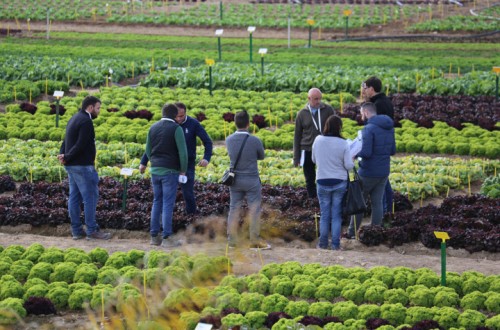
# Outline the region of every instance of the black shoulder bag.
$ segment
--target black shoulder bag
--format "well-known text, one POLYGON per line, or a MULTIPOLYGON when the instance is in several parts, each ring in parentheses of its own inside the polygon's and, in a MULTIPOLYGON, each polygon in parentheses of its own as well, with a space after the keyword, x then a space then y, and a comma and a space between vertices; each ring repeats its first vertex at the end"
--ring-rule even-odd
POLYGON ((357 214, 365 212, 367 208, 366 203, 364 199, 363 192, 363 185, 361 180, 357 172, 355 167, 353 168, 354 176, 354 180, 350 181, 349 175, 349 171, 347 171, 347 190, 344 196, 343 203, 343 215, 348 216, 357 214))
POLYGON ((239 151, 235 162, 234 167, 227 169, 224 173, 221 180, 221 184, 223 184, 229 186, 233 185, 233 184, 235 180, 235 175, 234 170, 235 170, 238 163, 244 146, 249 136, 249 134, 245 136, 245 137, 239 151))

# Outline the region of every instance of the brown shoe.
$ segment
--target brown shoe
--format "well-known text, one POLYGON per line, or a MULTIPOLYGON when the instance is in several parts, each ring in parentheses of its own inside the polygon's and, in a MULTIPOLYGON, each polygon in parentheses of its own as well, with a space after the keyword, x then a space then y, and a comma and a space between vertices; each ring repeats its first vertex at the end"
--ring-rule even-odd
POLYGON ((113 236, 111 235, 113 234, 109 233, 98 231, 99 232, 94 232, 91 234, 87 236, 87 240, 108 240, 113 236))
POLYGON ((250 244, 250 249, 255 249, 255 250, 259 249, 262 250, 266 250, 271 249, 271 245, 265 241, 258 241, 250 244))

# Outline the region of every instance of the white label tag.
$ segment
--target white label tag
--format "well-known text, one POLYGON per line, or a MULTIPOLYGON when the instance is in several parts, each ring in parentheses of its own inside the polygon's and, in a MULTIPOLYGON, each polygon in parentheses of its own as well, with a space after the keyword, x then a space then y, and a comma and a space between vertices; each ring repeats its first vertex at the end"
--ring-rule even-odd
POLYGON ((213 325, 204 323, 198 323, 195 329, 196 330, 211 330, 213 327, 213 325))
POLYGON ((122 168, 120 172, 121 175, 126 176, 131 176, 133 173, 133 169, 131 168, 122 168))

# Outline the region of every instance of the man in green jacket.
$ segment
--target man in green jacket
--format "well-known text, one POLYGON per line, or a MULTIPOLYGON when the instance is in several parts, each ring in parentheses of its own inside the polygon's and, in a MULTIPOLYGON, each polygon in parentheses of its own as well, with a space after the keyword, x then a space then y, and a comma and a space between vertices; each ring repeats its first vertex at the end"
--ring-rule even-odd
POLYGON ((294 154, 293 158, 294 166, 302 166, 306 182, 308 197, 313 198, 317 197, 316 184, 316 172, 315 165, 312 160, 312 146, 315 139, 318 135, 322 134, 328 117, 336 113, 331 106, 321 102, 322 94, 318 88, 311 88, 308 93, 308 102, 305 107, 297 115, 295 122, 295 129, 293 150, 294 154))
POLYGON ((161 245, 163 247, 172 247, 179 244, 168 237, 172 236, 172 219, 178 184, 181 178, 184 176, 187 169, 187 149, 184 134, 181 127, 176 123, 175 119, 178 113, 178 108, 173 104, 165 104, 162 110, 162 119, 151 126, 147 136, 146 147, 146 153, 151 162, 151 173, 154 196, 151 218, 150 235, 151 233, 151 245, 161 245), (160 218, 161 217, 163 230, 162 235, 159 235, 160 229, 160 218))

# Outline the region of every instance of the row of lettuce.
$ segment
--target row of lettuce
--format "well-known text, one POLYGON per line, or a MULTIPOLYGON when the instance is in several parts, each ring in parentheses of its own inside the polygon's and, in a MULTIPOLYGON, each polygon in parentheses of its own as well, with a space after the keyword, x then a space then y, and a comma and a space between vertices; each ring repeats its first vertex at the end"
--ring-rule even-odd
POLYGON ((360 89, 360 84, 371 75, 378 75, 384 83, 385 94, 404 93, 416 93, 430 95, 486 95, 495 96, 495 73, 488 71, 477 71, 451 76, 444 70, 432 69, 423 69, 403 70, 398 68, 329 66, 270 64, 264 66, 264 76, 260 64, 235 64, 219 63, 210 69, 205 65, 174 69, 167 69, 168 65, 164 59, 153 63, 149 61, 104 60, 69 58, 46 58, 30 56, 6 55, 0 61, 0 102, 5 103, 20 100, 30 100, 44 94, 53 95, 52 85, 69 89, 66 85, 81 88, 109 86, 113 83, 147 73, 140 81, 141 85, 147 87, 209 89, 209 69, 212 73, 212 90, 234 89, 258 91, 288 91, 296 93, 306 92, 314 86, 326 93, 350 93, 358 96, 360 89))
MULTIPOLYGON (((491 197, 498 197, 498 183, 492 179, 499 176, 500 161, 496 159, 473 158, 466 160, 458 158, 410 156, 405 157, 393 157, 391 161, 391 174, 390 179, 394 189, 414 201, 419 199, 448 194, 450 189, 470 189, 470 185, 492 177, 491 183, 484 192, 491 197)), ((58 162, 56 157, 59 152, 60 142, 43 142, 35 140, 8 139, 10 140, 0 140, 0 175, 9 175, 16 181, 20 182, 24 181, 35 182, 41 181, 54 182, 61 182, 67 177, 64 169, 58 162)), ((149 167, 144 174, 140 174, 138 170, 140 159, 144 151, 144 144, 115 142, 107 144, 98 142, 96 167, 101 176, 107 176, 117 179, 123 178, 120 174, 121 168, 133 168, 132 180, 150 177, 149 167)), ((292 161, 293 155, 291 151, 266 150, 266 158, 258 164, 262 182, 275 186, 291 186, 298 187, 304 185, 304 179, 300 168, 294 167, 292 161)), ((226 149, 222 147, 215 147, 213 156, 209 166, 197 168, 197 180, 203 183, 214 183, 218 182, 229 163, 226 149)), ((203 148, 198 148, 198 159, 203 158, 203 148)))
MULTIPOLYGON (((286 28, 290 22, 292 27, 305 28, 309 27, 307 20, 311 18, 315 21, 314 25, 323 29, 343 29, 345 25, 344 10, 351 10, 349 24, 351 28, 359 28, 375 25, 383 25, 399 21, 405 22, 405 27, 411 31, 476 31, 493 30, 497 28, 495 20, 486 17, 495 13, 495 8, 481 11, 481 17, 459 16, 451 16, 446 19, 467 23, 459 25, 452 26, 442 19, 446 5, 424 7, 407 5, 401 7, 393 5, 386 6, 376 5, 332 5, 300 6, 253 4, 202 4, 195 6, 180 7, 181 14, 172 12, 164 2, 159 2, 157 6, 150 2, 129 2, 93 3, 88 1, 67 3, 49 8, 49 15, 57 21, 81 21, 104 20, 110 23, 161 24, 189 26, 200 26, 245 27, 254 25, 270 28, 286 28), (415 17, 422 22, 409 26, 410 19, 415 17), (423 24, 432 21, 438 21, 430 26, 423 24), (68 5, 72 7, 70 11, 68 5)), ((0 8, 0 19, 19 19, 45 20, 47 16, 46 4, 41 1, 32 1, 20 7, 17 2, 9 0, 4 7, 0 8)))
MULTIPOLYGON (((257 328, 283 329, 309 317, 330 320, 323 329, 364 329, 368 319, 385 319, 387 329, 408 327, 425 320, 433 320, 446 329, 474 329, 485 326, 491 329, 500 329, 500 276, 494 275, 486 276, 476 271, 468 271, 461 274, 448 272, 446 286, 440 286, 440 277, 427 267, 414 270, 404 267, 389 268, 381 265, 368 270, 360 267, 324 266, 315 263, 302 265, 294 261, 279 264, 271 263, 264 265, 258 273, 239 277, 231 274, 231 260, 223 256, 210 258, 204 255, 189 256, 179 251, 166 252, 157 250, 147 252, 138 250, 110 254, 102 248, 96 248, 87 253, 78 248, 61 249, 54 247, 46 248, 36 243, 27 248, 19 245, 0 247, 0 324, 17 323, 17 315, 24 317, 28 313, 23 305, 31 297, 48 298, 37 305, 41 309, 43 304, 52 304, 57 309, 79 310, 88 306, 99 314, 104 310, 113 319, 113 307, 119 314, 133 308, 144 311, 147 303, 148 313, 135 312, 127 322, 154 321, 165 322, 165 315, 169 316, 171 329, 182 324, 182 329, 193 329, 200 320, 219 320, 226 328, 241 325, 257 328), (269 315, 277 313, 282 314, 270 325, 269 315)), ((36 315, 36 304, 29 304, 30 312, 36 315)))

